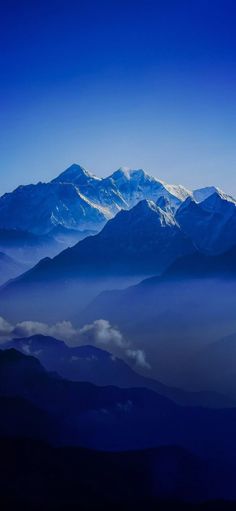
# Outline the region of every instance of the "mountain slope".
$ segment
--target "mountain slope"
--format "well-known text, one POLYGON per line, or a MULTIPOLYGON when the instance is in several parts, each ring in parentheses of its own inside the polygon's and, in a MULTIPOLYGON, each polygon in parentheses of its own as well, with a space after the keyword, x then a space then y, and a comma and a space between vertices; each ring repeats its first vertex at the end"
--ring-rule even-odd
POLYGON ((93 203, 79 191, 79 188, 70 183, 50 182, 52 183, 40 183, 17 188, 14 192, 7 194, 0 198, 0 225, 2 228, 27 230, 35 234, 47 234, 58 225, 63 226, 69 229, 88 229, 93 227, 97 229, 105 223, 109 212, 104 208, 93 203))
POLYGON ((171 265, 167 270, 164 276, 165 279, 178 278, 223 278, 236 279, 236 244, 228 250, 222 253, 215 255, 210 255, 198 252, 180 258, 171 265))
POLYGON ((0 252, 0 285, 9 280, 10 279, 17 277, 19 275, 27 269, 27 265, 22 264, 17 261, 13 259, 9 256, 2 252, 0 252))

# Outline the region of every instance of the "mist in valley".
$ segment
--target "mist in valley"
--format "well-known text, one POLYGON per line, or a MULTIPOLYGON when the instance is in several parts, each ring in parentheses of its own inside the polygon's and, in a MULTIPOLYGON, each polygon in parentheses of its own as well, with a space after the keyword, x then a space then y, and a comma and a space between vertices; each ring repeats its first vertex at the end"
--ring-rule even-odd
MULTIPOLYGON (((213 391, 236 398, 236 391, 233 384, 234 378, 233 368, 230 375, 225 359, 232 359, 227 343, 218 346, 218 357, 214 354, 215 344, 222 339, 236 332, 235 308, 236 302, 236 280, 228 278, 202 278, 185 279, 156 277, 139 282, 139 278, 134 276, 121 278, 114 277, 81 279, 61 283, 49 281, 47 285, 33 282, 26 286, 21 286, 18 292, 2 295, 0 311, 0 315, 10 323, 15 324, 28 321, 36 324, 45 324, 52 328, 56 324, 67 321, 76 329, 81 329, 100 320, 106 321, 119 331, 132 350, 144 353, 146 363, 134 367, 138 372, 146 377, 155 379, 167 385, 190 391, 213 391)), ((129 360, 116 346, 108 343, 104 347, 116 356, 124 357, 128 364, 132 364, 132 356, 129 360)), ((71 342, 80 344, 93 343, 95 339, 79 336, 71 342)), ((66 332, 63 340, 68 341, 66 332)), ((35 332, 42 331, 36 327, 35 332)))

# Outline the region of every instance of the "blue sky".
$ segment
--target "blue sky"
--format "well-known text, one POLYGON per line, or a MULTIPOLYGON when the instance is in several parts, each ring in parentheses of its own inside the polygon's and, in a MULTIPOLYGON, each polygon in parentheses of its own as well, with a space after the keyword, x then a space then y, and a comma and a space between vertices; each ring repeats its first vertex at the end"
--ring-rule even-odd
POLYGON ((236 195, 236 7, 234 1, 226 0, 141 0, 92 0, 22 1, 9 0, 1 3, 0 12, 1 75, 0 86, 0 193, 11 190, 19 184, 51 179, 74 161, 101 175, 107 175, 120 166, 141 167, 165 180, 195 187, 213 183, 236 195))

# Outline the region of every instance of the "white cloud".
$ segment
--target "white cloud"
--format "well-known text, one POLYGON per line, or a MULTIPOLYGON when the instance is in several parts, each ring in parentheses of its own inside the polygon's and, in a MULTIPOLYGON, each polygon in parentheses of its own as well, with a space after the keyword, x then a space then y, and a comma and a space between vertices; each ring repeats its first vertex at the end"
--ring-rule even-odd
POLYGON ((83 335, 88 336, 95 340, 96 343, 105 346, 114 346, 122 348, 126 345, 126 343, 120 331, 116 328, 112 327, 108 321, 103 319, 94 321, 92 324, 85 325, 80 331, 80 333, 83 337, 83 335))
POLYGON ((128 358, 132 359, 135 361, 136 365, 144 368, 149 369, 151 368, 150 364, 146 361, 146 356, 143 350, 137 349, 128 349, 126 353, 128 358))
POLYGON ((61 340, 70 346, 90 344, 99 346, 111 352, 113 356, 119 357, 124 359, 136 366, 146 369, 150 368, 143 350, 135 349, 128 340, 126 340, 118 328, 114 327, 106 319, 99 319, 90 324, 86 324, 81 328, 77 328, 69 321, 65 321, 59 322, 53 325, 49 325, 45 323, 30 321, 21 322, 13 325, 6 321, 4 318, 0 317, 0 342, 5 342, 14 338, 20 338, 29 337, 38 334, 55 337, 56 339, 61 340))

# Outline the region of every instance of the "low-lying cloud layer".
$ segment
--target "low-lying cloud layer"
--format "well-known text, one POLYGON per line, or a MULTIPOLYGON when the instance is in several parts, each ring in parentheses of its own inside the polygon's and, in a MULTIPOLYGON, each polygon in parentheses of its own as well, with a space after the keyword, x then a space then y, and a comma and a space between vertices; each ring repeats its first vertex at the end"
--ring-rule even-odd
POLYGON ((55 337, 56 339, 64 341, 69 346, 76 346, 90 344, 102 347, 106 349, 116 356, 124 359, 141 368, 148 369, 150 368, 143 350, 133 348, 131 343, 125 339, 123 335, 118 328, 113 327, 107 320, 103 319, 97 320, 90 324, 85 325, 81 328, 74 327, 72 323, 68 321, 59 322, 53 325, 49 325, 45 323, 29 321, 21 322, 13 325, 0 316, 0 342, 3 343, 15 338, 23 338, 38 334, 55 337))

